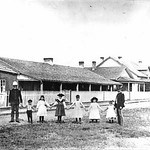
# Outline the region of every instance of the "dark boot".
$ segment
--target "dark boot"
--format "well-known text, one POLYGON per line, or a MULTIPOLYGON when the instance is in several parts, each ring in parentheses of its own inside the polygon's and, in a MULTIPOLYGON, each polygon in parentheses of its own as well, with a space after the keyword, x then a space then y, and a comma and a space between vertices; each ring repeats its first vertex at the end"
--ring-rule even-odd
POLYGON ((79 118, 79 124, 81 124, 81 118, 79 118))

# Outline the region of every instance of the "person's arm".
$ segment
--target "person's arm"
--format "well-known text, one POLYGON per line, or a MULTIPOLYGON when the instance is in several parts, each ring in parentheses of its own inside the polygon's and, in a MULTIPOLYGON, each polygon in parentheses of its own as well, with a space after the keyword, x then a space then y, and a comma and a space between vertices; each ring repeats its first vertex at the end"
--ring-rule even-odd
POLYGON ((76 102, 74 102, 67 108, 69 109, 76 104, 74 103, 76 102))
POLYGON ((48 107, 50 107, 49 103, 45 101, 45 105, 48 107))
POLYGON ((67 108, 66 105, 65 101, 63 101, 64 108, 67 108))
POLYGON ((98 103, 97 106, 99 109, 99 110, 103 111, 101 107, 100 107, 98 103))
POLYGON ((22 97, 20 89, 19 91, 19 95, 20 103, 22 103, 22 97))
POLYGON ((81 101, 80 104, 85 110, 85 107, 81 101))
POLYGON ((56 101, 49 106, 52 107, 56 105, 57 105, 58 102, 56 101))
POLYGON ((39 101, 36 106, 36 110, 38 110, 39 106, 39 101))
POLYGON ((121 101, 122 99, 121 106, 121 110, 124 106, 125 108, 124 101, 125 103, 125 98, 124 94, 122 94, 122 98, 121 101))
POLYGON ((102 111, 106 112, 104 111, 108 110, 108 106, 107 108, 102 111))
POLYGON ((87 110, 88 111, 90 111, 92 107, 91 104, 87 110))

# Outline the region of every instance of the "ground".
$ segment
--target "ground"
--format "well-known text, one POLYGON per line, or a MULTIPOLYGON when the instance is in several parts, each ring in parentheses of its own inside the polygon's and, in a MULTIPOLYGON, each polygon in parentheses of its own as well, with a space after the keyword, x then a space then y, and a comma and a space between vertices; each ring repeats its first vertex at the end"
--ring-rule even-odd
POLYGON ((117 122, 112 124, 106 122, 105 115, 107 114, 104 112, 101 113, 101 119, 99 123, 89 123, 88 116, 87 112, 82 120, 82 124, 76 124, 72 123, 73 119, 72 117, 73 110, 67 110, 67 117, 65 117, 65 123, 59 124, 55 123, 54 111, 49 111, 46 119, 48 123, 37 123, 36 113, 34 115, 34 124, 28 124, 26 118, 25 113, 20 115, 21 120, 21 124, 15 123, 8 124, 8 120, 10 119, 10 116, 0 116, 1 121, 0 132, 0 149, 3 150, 52 150, 50 149, 57 150, 70 149, 74 150, 81 149, 85 149, 116 150, 131 150, 129 149, 136 150, 146 150, 150 149, 150 116, 149 118, 150 111, 150 107, 146 104, 147 107, 135 107, 136 103, 130 107, 127 106, 123 111, 124 117, 124 125, 122 126, 118 125, 117 122))

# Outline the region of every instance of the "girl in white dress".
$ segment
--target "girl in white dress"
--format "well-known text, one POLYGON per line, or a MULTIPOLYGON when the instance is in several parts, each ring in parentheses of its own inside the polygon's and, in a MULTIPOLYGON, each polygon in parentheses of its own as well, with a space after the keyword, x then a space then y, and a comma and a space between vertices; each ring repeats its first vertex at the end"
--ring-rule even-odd
POLYGON ((116 116, 114 104, 113 102, 115 101, 109 101, 109 106, 103 111, 106 111, 107 109, 106 118, 109 123, 113 123, 116 119, 116 116))
POLYGON ((98 102, 98 98, 94 97, 91 99, 91 103, 88 110, 89 110, 89 114, 90 124, 92 121, 93 123, 95 119, 96 123, 99 119, 100 121, 100 110, 102 110, 100 106, 99 106, 97 102, 98 102))
POLYGON ((74 106, 73 117, 76 118, 76 121, 72 123, 81 123, 81 120, 83 116, 83 109, 82 108, 86 109, 85 108, 85 107, 81 101, 80 100, 80 95, 76 95, 76 101, 74 102, 73 103, 68 109, 69 109, 74 106))
POLYGON ((39 122, 43 122, 41 123, 45 122, 44 119, 45 116, 47 116, 47 107, 51 107, 50 106, 45 100, 44 95, 41 95, 41 96, 37 104, 37 108, 36 106, 37 110, 37 115, 39 118, 39 122))

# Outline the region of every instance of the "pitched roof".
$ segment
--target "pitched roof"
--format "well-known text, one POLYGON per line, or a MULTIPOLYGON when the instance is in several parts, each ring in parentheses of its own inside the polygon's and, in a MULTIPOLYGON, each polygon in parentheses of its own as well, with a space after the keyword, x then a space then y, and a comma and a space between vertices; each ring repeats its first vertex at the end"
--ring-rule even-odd
POLYGON ((21 60, 16 59, 4 58, 0 57, 0 60, 5 63, 13 70, 17 71, 21 74, 31 77, 38 80, 59 81, 62 82, 69 82, 78 83, 76 82, 84 83, 103 84, 119 84, 121 83, 114 82, 101 76, 86 69, 81 68, 77 67, 64 66, 60 65, 51 65, 47 63, 41 62, 37 62, 21 60))
POLYGON ((17 74, 18 73, 9 67, 8 66, 8 65, 1 61, 0 62, 0 71, 11 73, 13 74, 17 74))
POLYGON ((141 77, 147 78, 147 76, 141 72, 137 70, 138 69, 134 67, 136 66, 132 65, 134 64, 129 61, 124 60, 123 58, 119 59, 113 57, 109 57, 107 58, 102 62, 98 65, 96 66, 99 67, 103 64, 108 60, 111 59, 118 63, 118 64, 127 68, 129 68, 127 69, 131 71, 129 72, 131 72, 136 75, 136 76, 141 77))
POLYGON ((123 71, 124 69, 125 71, 125 67, 98 67, 94 70, 92 71, 100 75, 105 77, 106 78, 113 80, 117 80, 117 77, 118 79, 123 71))

